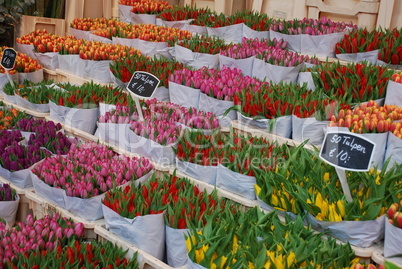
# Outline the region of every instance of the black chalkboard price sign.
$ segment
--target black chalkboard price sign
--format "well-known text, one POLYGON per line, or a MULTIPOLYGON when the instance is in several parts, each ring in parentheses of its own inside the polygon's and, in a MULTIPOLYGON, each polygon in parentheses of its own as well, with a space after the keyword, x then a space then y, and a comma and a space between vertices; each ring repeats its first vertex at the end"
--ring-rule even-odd
POLYGON ((372 156, 375 148, 375 143, 359 135, 353 133, 340 131, 336 132, 328 132, 324 139, 319 156, 326 162, 338 168, 351 171, 368 171, 372 160, 372 156))
POLYGON ((6 48, 3 52, 3 54, 1 60, 1 65, 4 69, 9 70, 13 69, 14 68, 17 55, 17 53, 14 49, 10 48, 6 48))
POLYGON ((127 90, 136 95, 140 97, 150 98, 159 85, 160 81, 157 77, 150 73, 141 71, 136 71, 132 76, 127 86, 127 90))

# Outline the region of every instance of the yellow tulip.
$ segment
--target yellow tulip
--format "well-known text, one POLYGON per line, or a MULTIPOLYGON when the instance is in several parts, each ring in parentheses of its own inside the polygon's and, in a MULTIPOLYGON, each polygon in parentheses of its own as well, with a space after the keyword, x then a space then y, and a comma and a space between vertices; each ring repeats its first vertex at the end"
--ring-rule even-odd
POLYGON ((255 191, 257 196, 259 196, 259 195, 261 191, 261 186, 260 188, 257 184, 253 185, 255 186, 255 191))
POLYGON ((330 176, 329 172, 325 172, 327 173, 324 173, 323 178, 324 182, 326 182, 330 180, 330 176))
POLYGON ((228 258, 226 256, 222 256, 221 259, 221 263, 219 268, 221 269, 225 268, 229 268, 226 266, 225 265, 228 258))
POLYGON ((253 263, 249 261, 248 264, 247 268, 254 269, 255 267, 253 263))
POLYGON ((278 206, 279 204, 278 196, 276 194, 272 194, 271 197, 271 204, 274 206, 278 206))
POLYGON ((203 248, 200 248, 196 250, 195 253, 196 261, 197 263, 201 263, 205 256, 204 254, 205 254, 203 250, 203 248))
POLYGON ((285 211, 288 211, 287 205, 285 200, 282 196, 281 198, 280 196, 281 206, 285 211))
POLYGON ((378 174, 375 180, 375 182, 377 185, 381 185, 381 178, 378 174))
POLYGON ((340 212, 341 217, 344 217, 346 215, 345 208, 345 201, 340 200, 339 199, 336 203, 338 210, 339 214, 340 212))
POLYGON ((238 238, 236 234, 235 233, 233 240, 232 252, 235 253, 237 250, 239 246, 238 242, 238 238))
POLYGON ((287 267, 291 267, 296 260, 296 257, 294 252, 290 252, 287 257, 286 262, 287 260, 287 267))

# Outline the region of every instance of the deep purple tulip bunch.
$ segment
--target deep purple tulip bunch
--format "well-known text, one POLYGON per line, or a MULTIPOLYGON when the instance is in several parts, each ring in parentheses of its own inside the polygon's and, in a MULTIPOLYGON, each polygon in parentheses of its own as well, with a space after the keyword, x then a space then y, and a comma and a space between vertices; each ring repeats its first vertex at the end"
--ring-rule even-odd
POLYGON ((58 154, 66 154, 69 150, 72 143, 68 137, 64 133, 60 132, 62 129, 62 125, 59 123, 56 124, 52 121, 46 121, 42 119, 22 119, 16 124, 15 129, 28 132, 33 132, 29 139, 29 144, 35 145, 39 147, 44 147, 53 153, 58 154))
POLYGON ((12 131, 0 130, 0 163, 2 167, 12 172, 21 170, 26 169, 48 156, 52 154, 45 149, 41 148, 37 145, 32 145, 32 144, 25 146, 19 143, 23 138, 20 131, 12 131))
POLYGON ((15 189, 11 188, 9 184, 4 184, 0 185, 0 201, 13 201, 17 200, 17 196, 18 197, 15 189))

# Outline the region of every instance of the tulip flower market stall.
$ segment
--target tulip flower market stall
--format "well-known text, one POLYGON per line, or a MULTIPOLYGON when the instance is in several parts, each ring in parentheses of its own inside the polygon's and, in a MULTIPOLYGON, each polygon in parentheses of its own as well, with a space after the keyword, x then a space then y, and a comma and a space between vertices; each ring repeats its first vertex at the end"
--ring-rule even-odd
MULTIPOLYGON (((6 268, 96 268, 282 268, 397 268, 401 266, 402 202, 402 123, 402 29, 361 29, 351 23, 337 22, 326 19, 277 20, 256 12, 242 11, 228 17, 205 8, 170 6, 167 2, 150 0, 131 1, 119 0, 120 19, 76 18, 70 24, 70 35, 60 36, 39 29, 16 39, 16 65, 12 68, 5 67, 6 48, 2 48, 0 126, 0 205, 8 210, 0 209, 0 264, 6 268), (341 151, 334 154, 344 163, 335 165, 322 158, 328 134, 335 133, 357 138, 350 142, 347 137, 342 143, 349 146, 350 159, 341 151), (140 71, 158 78, 150 98, 140 98, 131 92, 134 79, 140 71), (356 143, 358 138, 375 145, 367 158, 367 169, 339 170, 357 159, 356 152, 369 152, 368 148, 356 143)), ((151 83, 144 78, 142 86, 151 83)))

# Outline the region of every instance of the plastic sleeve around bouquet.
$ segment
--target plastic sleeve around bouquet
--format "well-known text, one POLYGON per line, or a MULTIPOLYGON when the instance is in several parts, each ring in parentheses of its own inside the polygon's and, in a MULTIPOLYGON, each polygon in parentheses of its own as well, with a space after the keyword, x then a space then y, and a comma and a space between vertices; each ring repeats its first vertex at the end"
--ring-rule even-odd
POLYGON ((29 57, 33 59, 37 59, 36 58, 35 51, 34 53, 35 48, 33 44, 21 44, 17 42, 16 43, 16 50, 21 53, 25 54, 29 57))
POLYGON ((203 34, 207 34, 207 28, 205 26, 201 26, 197 25, 186 24, 185 26, 184 24, 181 30, 185 30, 190 32, 194 35, 195 34, 199 34, 199 35, 203 34))
POLYGON ((133 24, 149 24, 156 25, 156 15, 154 14, 137 14, 130 11, 130 17, 133 24))
MULTIPOLYGON (((7 84, 9 81, 7 75, 4 73, 0 73, 0 89, 2 90, 5 84, 7 84)), ((10 74, 11 79, 16 83, 20 82, 19 81, 18 76, 19 78, 19 74, 17 73, 13 74, 10 74)))
POLYGON ((393 165, 402 163, 402 139, 401 139, 393 134, 394 133, 389 132, 387 142, 385 157, 384 161, 389 159, 390 158, 389 166, 386 168, 390 169, 393 165))
POLYGON ((67 125, 71 127, 76 128, 85 132, 92 134, 95 132, 97 119, 99 111, 98 107, 90 109, 68 108, 70 107, 59 106, 51 101, 49 102, 50 108, 50 118, 67 125))
POLYGON ((176 147, 177 143, 172 144, 164 146, 154 141, 136 134, 130 129, 127 133, 127 139, 129 143, 129 151, 150 159, 163 166, 170 165, 174 164, 175 160, 175 154, 172 147, 176 147))
POLYGON ((187 264, 187 251, 185 239, 185 235, 189 234, 189 229, 178 229, 172 228, 165 224, 166 229, 165 233, 166 237, 166 250, 167 262, 169 266, 176 267, 174 268, 183 266, 187 264))
POLYGON ((296 66, 289 67, 281 66, 270 64, 260 59, 254 59, 252 77, 262 80, 268 81, 272 81, 275 83, 280 83, 281 81, 290 82, 297 82, 298 75, 300 71, 304 65, 303 63, 296 66))
POLYGON ((395 263, 400 264, 402 264, 402 257, 396 257, 390 258, 393 256, 402 254, 402 249, 401 245, 402 241, 402 229, 390 224, 387 217, 385 217, 385 228, 384 249, 384 257, 388 260, 395 263))
POLYGON ((282 116, 274 119, 261 119, 255 120, 242 114, 238 112, 238 119, 241 124, 276 135, 287 138, 291 138, 292 132, 292 116, 290 115, 286 116, 282 116))
POLYGON ((132 47, 137 49, 138 47, 138 45, 139 39, 132 39, 116 37, 112 37, 112 44, 118 44, 130 47, 132 47))
POLYGON ((367 133, 359 134, 363 137, 375 143, 376 145, 375 150, 372 155, 373 155, 372 160, 371 166, 377 166, 378 170, 379 169, 383 168, 385 156, 388 137, 388 132, 385 133, 367 133))
POLYGON ((195 89, 190 87, 179 84, 169 81, 169 92, 170 102, 180 105, 187 108, 193 107, 197 109, 199 109, 199 103, 200 95, 201 93, 199 89, 195 89))
POLYGON ((387 63, 381 60, 377 60, 377 65, 383 66, 389 68, 395 69, 402 70, 402 65, 393 65, 389 63, 387 63))
POLYGON ((23 80, 28 80, 35 83, 39 83, 39 82, 43 81, 44 77, 43 73, 43 69, 39 69, 33 72, 27 73, 19 73, 19 81, 21 84, 25 81, 23 80))
POLYGON ((270 37, 270 31, 257 31, 252 29, 246 25, 244 23, 243 28, 243 37, 253 39, 257 38, 261 40, 264 39, 269 39, 270 37))
POLYGON ((35 52, 35 55, 38 60, 38 61, 42 67, 47 68, 45 69, 55 70, 59 68, 58 57, 59 54, 56 52, 51 52, 41 53, 35 52))
POLYGON ((193 19, 187 19, 189 20, 172 21, 167 21, 161 20, 161 25, 169 27, 178 29, 183 30, 183 27, 187 25, 193 21, 193 19))
POLYGON ((176 61, 177 61, 195 69, 200 69, 203 67, 205 67, 217 69, 219 65, 219 55, 217 54, 211 55, 213 54, 200 53, 191 51, 191 50, 176 44, 174 48, 175 48, 175 55, 176 61))
POLYGON ((200 94, 200 95, 198 108, 202 108, 203 111, 207 112, 211 112, 216 115, 219 119, 219 123, 221 127, 226 127, 230 126, 232 120, 236 120, 237 119, 237 115, 235 111, 234 110, 230 111, 226 116, 225 112, 230 108, 234 106, 234 105, 233 101, 218 100, 203 93, 200 94))
POLYGON ((113 104, 99 103, 99 109, 100 115, 104 115, 108 112, 112 110, 116 109, 116 105, 113 104))
POLYGON ((307 88, 311 90, 311 91, 315 91, 316 87, 313 79, 312 74, 311 72, 299 72, 297 80, 297 83, 300 85, 304 85, 302 84, 307 83, 307 88))
POLYGON ((289 35, 281 33, 274 31, 271 30, 270 33, 270 38, 272 41, 275 37, 277 40, 282 39, 288 43, 287 48, 292 51, 299 53, 301 53, 301 35, 289 35))
POLYGON ((16 104, 25 108, 41 113, 48 113, 50 112, 50 108, 49 103, 43 104, 39 104, 33 103, 25 99, 18 95, 15 95, 16 104))
POLYGON ((389 80, 386 91, 385 104, 390 105, 396 105, 402 107, 402 83, 398 83, 394 81, 390 80, 389 80))
POLYGON ((88 35, 89 41, 97 41, 107 44, 112 44, 112 39, 110 39, 105 37, 99 36, 90 32, 88 35))
POLYGON ((117 213, 102 203, 102 208, 105 220, 106 228, 111 232, 119 236, 130 243, 160 260, 163 260, 165 247, 165 234, 164 213, 141 216, 136 217, 132 219, 122 217, 117 213))
POLYGON ((8 102, 9 103, 17 105, 16 95, 7 95, 7 94, 3 92, 4 101, 8 102))
POLYGON ((227 26, 212 28, 214 27, 206 27, 207 32, 209 36, 216 36, 220 38, 225 40, 228 43, 240 43, 242 42, 243 34, 243 29, 244 23, 238 23, 240 24, 236 24, 227 26))
POLYGON ((141 51, 141 53, 147 56, 152 56, 150 57, 157 56, 168 56, 165 54, 162 55, 160 51, 162 51, 167 48, 168 48, 168 43, 166 42, 152 42, 139 39, 138 42, 138 47, 137 49, 141 51))
POLYGON ((129 150, 129 141, 127 141, 127 133, 129 130, 129 124, 104 123, 100 123, 98 122, 97 134, 99 138, 112 145, 124 150, 129 150))
POLYGON ((372 51, 356 53, 348 53, 336 54, 336 58, 346 61, 353 62, 357 63, 365 61, 371 62, 372 64, 376 64, 377 62, 379 51, 380 50, 374 50, 372 51))
POLYGON ((169 102, 170 100, 170 96, 169 89, 163 86, 159 86, 155 91, 152 97, 152 98, 156 98, 159 101, 165 101, 169 102))
POLYGON ((218 166, 205 166, 193 163, 182 161, 177 158, 176 159, 176 166, 178 170, 179 171, 187 175, 188 176, 193 178, 204 182, 215 186, 216 184, 216 180, 218 168, 218 166))
POLYGON ((113 61, 109 60, 96 61, 92 60, 84 60, 86 61, 85 68, 85 75, 86 77, 99 83, 112 83, 112 80, 110 74, 110 64, 113 61))
POLYGON ((228 191, 236 194, 250 200, 256 200, 255 187, 256 182, 256 178, 252 176, 249 176, 234 172, 220 164, 219 163, 218 168, 216 182, 217 187, 228 191))
POLYGON ((90 40, 89 37, 89 33, 90 35, 91 31, 85 31, 77 29, 70 27, 69 26, 69 30, 70 34, 74 36, 78 39, 83 39, 88 41, 90 40))
POLYGON ((18 208, 19 206, 20 198, 18 194, 16 194, 16 200, 12 201, 0 201, 0 218, 3 219, 8 227, 12 227, 14 225, 18 208))
POLYGON ((23 188, 23 189, 32 187, 32 180, 30 172, 30 168, 24 169, 17 171, 10 171, 4 167, 0 166, 0 176, 14 184, 18 187, 23 188))
POLYGON ((79 71, 78 64, 80 58, 79 55, 71 54, 73 55, 60 55, 59 53, 58 57, 59 65, 59 69, 63 71, 67 72, 74 75, 80 75, 79 71))
POLYGON ((330 121, 317 121, 314 117, 306 118, 300 118, 292 114, 292 139, 299 142, 304 142, 305 140, 309 140, 309 144, 317 145, 321 145, 324 139, 325 135, 325 129, 328 125, 330 121))
POLYGON ((313 228, 321 232, 328 232, 331 236, 340 240, 344 242, 348 242, 352 245, 363 248, 369 247, 376 243, 381 241, 384 237, 384 222, 385 214, 375 220, 363 221, 340 221, 336 222, 324 221, 320 221, 310 214, 307 214, 307 221, 311 224, 313 228))
POLYGON ((253 74, 253 69, 255 57, 253 56, 248 58, 242 59, 236 59, 232 58, 219 54, 219 69, 222 69, 224 65, 225 66, 232 69, 236 68, 242 71, 243 76, 250 76, 250 78, 253 74))
POLYGON ((109 70, 110 73, 110 77, 112 82, 114 86, 119 88, 122 89, 126 89, 126 87, 128 83, 123 82, 114 75, 111 70, 109 70))
POLYGON ((301 34, 301 53, 303 54, 320 56, 321 57, 328 57, 335 58, 335 46, 345 35, 347 31, 335 33, 320 35, 315 35, 301 34))
MULTIPOLYGON (((103 217, 102 204, 101 202, 105 195, 105 193, 85 199, 77 197, 68 196, 65 190, 63 189, 52 187, 47 184, 38 178, 36 175, 32 174, 34 184, 35 192, 40 195, 44 197, 48 200, 63 208, 84 219, 88 221, 94 221, 99 219, 103 217)), ((140 182, 144 182, 151 176, 152 172, 145 175, 136 181, 140 182)), ((130 181, 120 186, 131 184, 131 181, 130 181)))
POLYGON ((119 4, 118 7, 119 15, 119 19, 121 22, 128 23, 132 23, 131 14, 131 12, 132 6, 124 5, 119 4))

